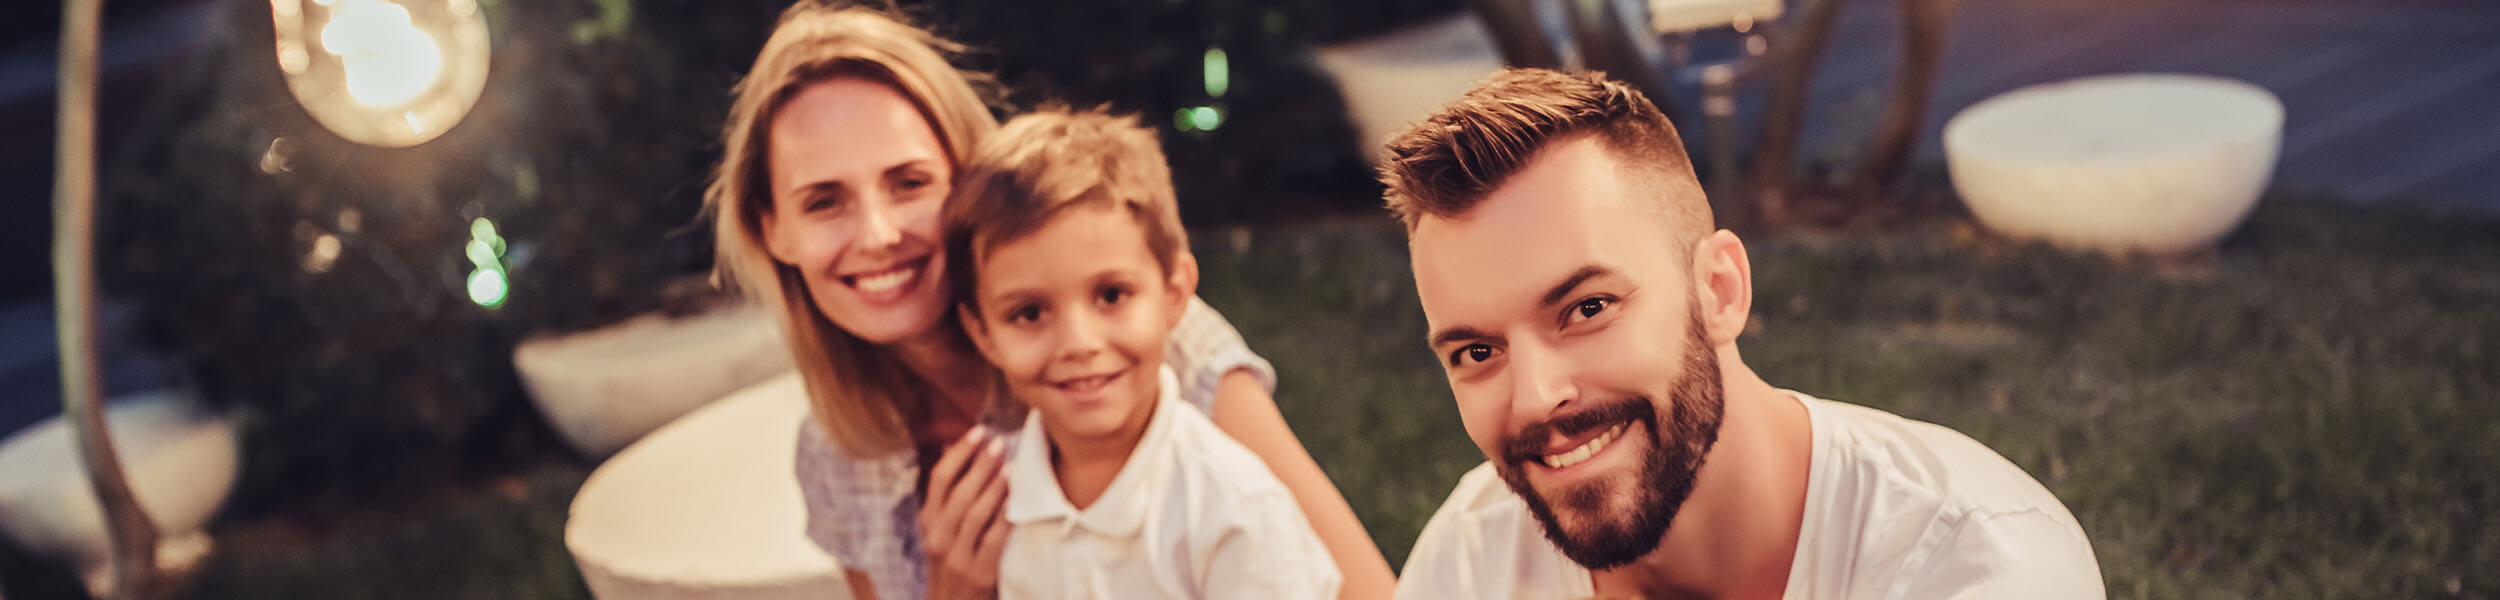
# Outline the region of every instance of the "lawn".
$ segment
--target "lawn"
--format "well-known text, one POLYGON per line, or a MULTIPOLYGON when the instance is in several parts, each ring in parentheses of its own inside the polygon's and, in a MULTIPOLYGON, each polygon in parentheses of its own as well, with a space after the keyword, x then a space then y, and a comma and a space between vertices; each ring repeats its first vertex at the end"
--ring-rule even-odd
MULTIPOLYGON (((1748 363, 1776 385, 1951 426, 1993 447, 2033 474, 2068 504, 2093 541, 2113 598, 2287 598, 2500 597, 2500 408, 2500 222, 2349 205, 2297 194, 2277 194, 2214 256, 2172 265, 2113 260, 1996 240, 1958 220, 1870 235, 1781 237, 1749 244, 1757 277, 1754 326, 1739 342, 1748 363)), ((1195 239, 1206 275, 1203 291, 1281 371, 1279 401, 1293 427, 1338 482, 1393 564, 1401 563, 1418 531, 1459 475, 1482 459, 1464 435, 1443 379, 1421 342, 1424 330, 1399 232, 1383 219, 1355 219, 1273 231, 1207 232, 1195 239)))
MULTIPOLYGON (((2500 221, 2351 205, 2299 194, 2275 194, 2214 257, 2168 264, 2113 260, 1996 240, 1955 219, 1881 233, 1782 236, 1749 244, 1757 276, 1754 326, 1740 343, 1747 361, 1774 384, 1943 424, 1977 437, 2035 475, 2071 507, 2093 541, 2113 598, 2267 598, 2500 597, 2500 385, 2500 221)), ((1281 372, 1279 402, 1295 430, 1340 486, 1394 565, 1403 561, 1418 531, 1461 473, 1481 460, 1465 437, 1440 374, 1426 350, 1401 235, 1385 217, 1354 216, 1259 229, 1201 231, 1193 238, 1205 275, 1201 290, 1281 372)), ((559 541, 565 505, 585 466, 557 462, 445 495, 449 500, 398 517, 307 533, 269 524, 228 524, 225 548, 195 581, 186 597, 577 597, 584 594, 559 541)), ((0 555, 10 598, 36 598, 63 587, 0 555)))

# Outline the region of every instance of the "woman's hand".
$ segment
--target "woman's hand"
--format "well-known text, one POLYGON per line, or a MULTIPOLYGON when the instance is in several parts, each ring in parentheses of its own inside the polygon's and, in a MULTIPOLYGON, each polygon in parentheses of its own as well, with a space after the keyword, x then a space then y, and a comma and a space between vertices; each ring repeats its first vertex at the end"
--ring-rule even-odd
POLYGON ((1007 486, 1002 470, 1003 448, 997 435, 985 426, 976 426, 948 446, 928 472, 930 483, 918 523, 929 576, 929 599, 990 598, 995 596, 1001 553, 1009 526, 1003 519, 1002 505, 1007 486))

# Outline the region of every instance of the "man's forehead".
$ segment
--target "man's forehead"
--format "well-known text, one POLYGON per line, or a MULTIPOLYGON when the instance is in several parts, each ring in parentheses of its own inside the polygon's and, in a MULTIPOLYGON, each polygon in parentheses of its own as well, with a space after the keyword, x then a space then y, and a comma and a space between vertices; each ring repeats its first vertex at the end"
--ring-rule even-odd
POLYGON ((1433 327, 1486 326, 1478 321, 1504 318, 1535 305, 1553 284, 1586 267, 1621 264, 1620 228, 1636 218, 1625 203, 1623 179, 1611 171, 1615 163, 1593 144, 1576 142, 1541 153, 1529 165, 1466 212, 1452 217, 1427 216, 1419 221, 1409 237, 1412 265, 1427 321, 1433 327))

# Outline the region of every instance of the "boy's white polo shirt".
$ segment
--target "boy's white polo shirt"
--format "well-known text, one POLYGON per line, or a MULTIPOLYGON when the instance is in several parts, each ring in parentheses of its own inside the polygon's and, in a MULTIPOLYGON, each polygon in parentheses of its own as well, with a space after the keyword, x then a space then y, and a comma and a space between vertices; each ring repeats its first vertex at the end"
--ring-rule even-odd
MULTIPOLYGON (((1991 449, 1956 431, 1874 409, 1790 393, 1810 414, 1812 445, 1804 516, 1783 599, 1897 600, 2018 598, 2093 599, 2106 597, 2100 571, 2088 540, 2065 506, 2032 477, 1991 449)), ((1419 535, 1399 580, 1397 599, 1556 599, 1589 597, 1594 593, 1589 570, 1565 557, 1542 533, 1541 525, 1488 462, 1469 471, 1419 535)))
POLYGON ((1292 496, 1260 459, 1214 426, 1203 413, 1177 399, 1177 380, 1168 368, 1159 372, 1161 392, 1154 412, 1136 448, 1101 497, 1082 511, 1071 504, 1055 478, 1039 410, 1031 413, 1007 465, 1009 490, 1004 519, 1013 526, 1001 558, 999 592, 1002 599, 1047 598, 1335 598, 1341 575, 1292 496))

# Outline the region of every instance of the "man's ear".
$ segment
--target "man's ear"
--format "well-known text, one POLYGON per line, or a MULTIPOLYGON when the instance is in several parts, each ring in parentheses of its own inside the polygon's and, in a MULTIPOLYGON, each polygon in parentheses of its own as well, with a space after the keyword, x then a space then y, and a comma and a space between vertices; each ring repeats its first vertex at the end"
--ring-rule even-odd
POLYGON ((1698 240, 1692 250, 1692 265, 1694 298, 1708 338, 1713 345, 1731 344, 1745 329, 1749 319, 1752 296, 1750 260, 1741 241, 1729 230, 1719 230, 1698 240))
POLYGON ((958 303, 956 307, 956 315, 962 328, 985 359, 995 362, 992 340, 985 324, 971 305, 958 303))
POLYGON ((1178 251, 1170 269, 1167 283, 1170 294, 1167 316, 1167 328, 1177 327, 1196 291, 1199 279, 1198 265, 1193 253, 1185 249, 1178 251))

